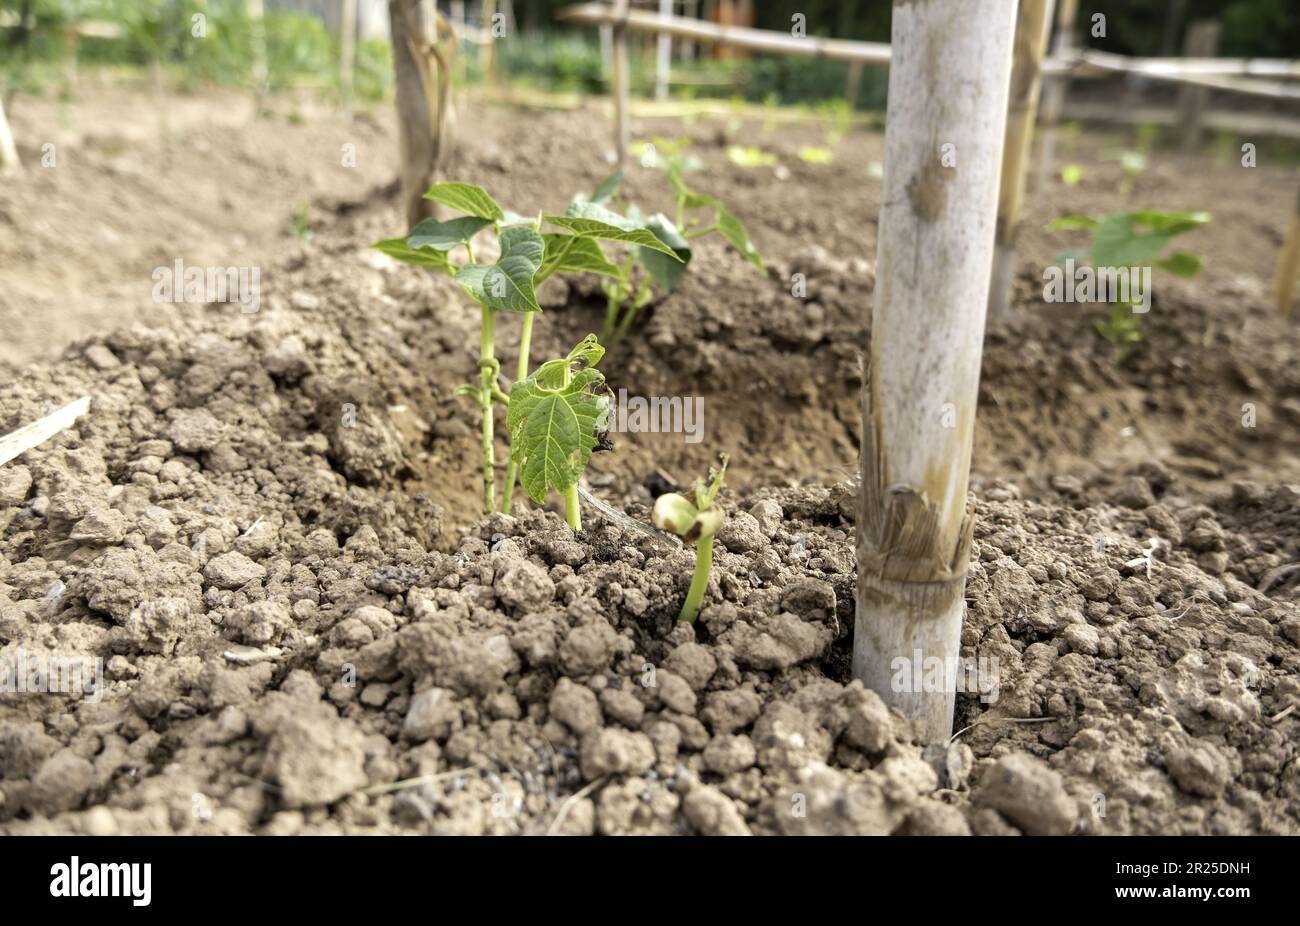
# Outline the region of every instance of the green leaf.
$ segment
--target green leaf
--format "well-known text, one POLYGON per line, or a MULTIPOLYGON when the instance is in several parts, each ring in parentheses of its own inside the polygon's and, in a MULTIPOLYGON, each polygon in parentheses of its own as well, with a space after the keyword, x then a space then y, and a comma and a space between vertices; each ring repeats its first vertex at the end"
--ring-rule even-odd
POLYGON ((504 219, 504 214, 501 208, 481 186, 465 183, 451 182, 433 184, 423 197, 468 214, 495 222, 504 219))
POLYGON ((798 152, 798 157, 806 163, 818 165, 831 163, 834 158, 832 150, 828 148, 816 146, 802 146, 798 152))
POLYGON ((1156 261, 1156 265, 1177 275, 1189 279, 1195 277, 1201 268, 1203 263, 1199 256, 1185 252, 1176 252, 1168 258, 1156 261))
POLYGON ((659 251, 676 258, 671 248, 660 241, 651 231, 616 213, 596 203, 579 201, 571 204, 564 216, 545 216, 546 221, 584 237, 626 242, 659 251))
POLYGON ((728 159, 739 166, 749 168, 769 166, 775 166, 778 162, 777 156, 758 147, 749 146, 729 145, 726 150, 728 159))
POLYGON ((679 283, 685 272, 692 255, 689 242, 681 235, 671 221, 662 214, 656 214, 647 220, 646 225, 662 242, 672 248, 677 259, 672 259, 656 250, 634 246, 633 253, 636 259, 640 261, 657 284, 666 292, 671 293, 679 283))
POLYGON ((1134 231, 1130 214, 1113 214, 1101 217, 1096 230, 1091 254, 1094 267, 1115 267, 1148 264, 1169 243, 1170 235, 1140 235, 1134 231))
POLYGON ((597 187, 589 197, 589 201, 598 204, 603 204, 613 197, 619 188, 624 177, 623 171, 619 170, 606 177, 597 187))
POLYGON ((539 223, 539 216, 524 216, 507 209, 503 210, 503 218, 497 222, 498 228, 504 228, 513 226, 526 225, 536 229, 539 223))
POLYGON ((406 239, 397 238, 376 242, 370 246, 401 262, 426 268, 451 275, 454 269, 446 254, 440 251, 416 249, 410 247, 406 239))
POLYGON ((1147 228, 1154 234, 1170 237, 1189 231, 1209 223, 1211 219, 1210 213, 1198 210, 1175 212, 1165 212, 1153 210, 1140 210, 1128 214, 1133 225, 1147 228))
POLYGON ((416 249, 429 248, 439 251, 447 252, 470 241, 480 231, 493 223, 489 220, 472 216, 466 216, 444 221, 429 218, 422 221, 413 229, 407 240, 409 246, 416 249))
POLYGON ((544 233, 545 253, 539 276, 545 278, 557 272, 587 272, 616 277, 621 276, 619 268, 608 260, 595 239, 560 233, 544 233))
POLYGON ((492 309, 518 312, 541 311, 536 299, 534 279, 541 265, 545 248, 541 235, 529 227, 518 226, 505 229, 500 233, 501 256, 495 264, 472 264, 461 267, 455 274, 456 279, 477 302, 492 309))
POLYGON ((1057 218, 1048 226, 1049 230, 1055 231, 1060 230, 1070 230, 1095 229, 1098 224, 1097 220, 1084 214, 1068 214, 1057 218))
POLYGON ((555 363, 570 364, 567 359, 546 364, 537 374, 513 385, 510 394, 506 424, 511 434, 512 456, 520 462, 520 482, 533 502, 542 503, 549 486, 563 491, 578 483, 598 440, 597 425, 607 415, 608 401, 603 392, 604 376, 597 370, 589 367, 578 372, 566 383, 554 383, 555 363))
POLYGON ((724 208, 721 203, 715 200, 715 206, 719 231, 727 241, 735 247, 762 273, 766 273, 762 259, 750 239, 744 226, 736 216, 724 208))

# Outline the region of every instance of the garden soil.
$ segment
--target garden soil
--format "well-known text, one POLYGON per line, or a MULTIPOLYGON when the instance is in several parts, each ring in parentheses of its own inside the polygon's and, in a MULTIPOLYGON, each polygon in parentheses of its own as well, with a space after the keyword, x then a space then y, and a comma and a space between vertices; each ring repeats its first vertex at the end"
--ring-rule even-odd
MULTIPOLYGON (((393 263, 366 245, 401 230, 391 178, 395 133, 388 113, 361 114, 349 124, 326 112, 224 124, 196 98, 181 105, 164 150, 138 125, 121 145, 70 135, 60 167, 0 188, 0 312, 14 327, 0 417, 5 432, 83 394, 92 410, 64 433, 0 468, 0 659, 101 658, 102 686, 91 696, 0 691, 0 833, 1300 833, 1300 429, 1300 374, 1293 365, 1294 331, 1271 315, 1266 285, 1285 216, 1291 171, 1161 153, 1125 199, 1106 142, 1078 142, 1084 182, 1031 195, 1013 315, 987 335, 975 454, 976 521, 962 650, 973 661, 951 744, 924 746, 910 726, 850 678, 860 368, 871 298, 881 136, 858 132, 832 142, 833 164, 805 164, 797 149, 825 142, 823 128, 702 119, 685 127, 704 165, 692 184, 733 204, 768 262, 766 276, 709 238, 679 291, 648 306, 631 337, 602 363, 611 384, 632 394, 703 396, 704 440, 691 445, 679 434, 619 434, 588 470, 590 491, 644 523, 655 494, 690 483, 720 449, 731 452, 724 527, 703 614, 694 628, 674 623, 691 570, 692 551, 588 511, 577 534, 554 511, 518 504, 514 516, 478 517, 472 409, 453 390, 474 375, 477 314, 451 283, 393 263), (1041 304, 1041 268, 1074 241, 1040 230, 1055 214, 1139 206, 1210 209, 1215 222, 1186 241, 1209 260, 1196 281, 1161 280, 1135 354, 1117 366, 1085 306, 1041 304), (262 308, 153 304, 150 270, 173 261, 261 266, 262 308), (731 165, 724 147, 735 140, 777 152, 781 170, 731 165), (311 240, 293 236, 292 206, 310 199, 311 240), (336 167, 346 143, 358 143, 358 168, 336 167), (204 202, 218 176, 230 209, 204 202), (77 340, 50 360, 52 339, 77 340), (145 166, 124 182, 122 160, 145 166)), ((510 209, 554 210, 604 176, 602 114, 595 108, 573 112, 489 111, 462 125, 453 176, 483 184, 510 209)), ((590 285, 553 280, 543 288, 533 358, 552 356, 600 326, 604 301, 590 285)), ((625 193, 649 211, 668 206, 661 172, 632 165, 625 193)), ((54 105, 33 103, 13 114, 17 136, 30 139, 54 105)), ((502 368, 513 371, 518 326, 498 324, 502 368)), ((680 134, 681 125, 642 123, 639 136, 680 134)))

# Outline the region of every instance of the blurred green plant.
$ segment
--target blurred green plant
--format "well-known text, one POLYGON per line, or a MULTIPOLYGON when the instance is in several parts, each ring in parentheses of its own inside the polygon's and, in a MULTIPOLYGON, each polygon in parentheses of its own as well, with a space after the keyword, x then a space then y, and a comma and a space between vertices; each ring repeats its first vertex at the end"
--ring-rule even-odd
MULTIPOLYGON (((1164 212, 1155 210, 1139 210, 1134 212, 1106 214, 1096 218, 1082 214, 1067 214, 1053 221, 1048 228, 1054 231, 1087 231, 1092 238, 1084 249, 1059 253, 1058 261, 1069 258, 1088 263, 1094 268, 1134 268, 1148 266, 1159 268, 1185 278, 1195 277, 1203 264, 1202 257, 1189 252, 1177 251, 1165 257, 1159 256, 1174 238, 1211 222, 1211 214, 1203 211, 1164 212)), ((1111 302, 1107 318, 1094 320, 1094 325, 1099 334, 1112 345, 1116 364, 1122 363, 1141 338, 1139 315, 1133 311, 1134 301, 1111 302)))

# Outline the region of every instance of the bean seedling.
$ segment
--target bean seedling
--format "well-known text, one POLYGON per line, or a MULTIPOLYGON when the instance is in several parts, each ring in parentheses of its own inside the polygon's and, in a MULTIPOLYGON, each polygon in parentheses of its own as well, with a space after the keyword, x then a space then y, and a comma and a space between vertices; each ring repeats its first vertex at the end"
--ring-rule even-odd
MULTIPOLYGON (((380 241, 373 246, 395 259, 453 277, 481 308, 479 382, 462 386, 457 393, 475 399, 481 411, 481 426, 484 514, 491 514, 495 507, 494 403, 509 403, 510 395, 500 385, 500 364, 495 355, 495 322, 502 311, 523 314, 516 384, 529 382, 529 357, 534 313, 540 312, 536 289, 554 273, 569 272, 616 276, 621 271, 605 257, 598 240, 626 242, 643 254, 653 253, 669 263, 682 260, 651 228, 639 225, 596 204, 617 186, 620 174, 603 183, 594 196, 576 196, 563 216, 526 217, 503 209, 481 186, 465 183, 434 183, 424 197, 464 215, 444 220, 430 218, 419 223, 407 237, 380 241), (499 257, 492 263, 475 262, 474 239, 488 230, 495 234, 499 257), (457 264, 450 256, 463 248, 467 261, 457 264), (540 232, 542 222, 561 228, 562 232, 540 232)), ((517 473, 523 460, 511 453, 500 510, 509 512, 517 473)), ((550 367, 544 377, 531 380, 534 389, 563 389, 557 367, 550 367)), ((590 368, 600 357, 586 340, 578 356, 569 356, 565 369, 580 361, 590 368)), ((538 501, 549 484, 566 491, 570 486, 565 480, 543 482, 537 492, 535 476, 528 493, 538 501)), ((579 453, 574 439, 564 442, 584 465, 590 450, 579 453)), ((548 456, 551 467, 541 470, 548 478, 559 473, 548 456)), ((569 516, 570 524, 577 524, 576 503, 569 516)), ((577 393, 564 394, 572 400, 577 393)))
POLYGON ((652 523, 659 529, 681 536, 685 542, 696 547, 696 564, 687 596, 679 615, 679 621, 691 623, 698 616, 711 572, 714 537, 725 521, 725 513, 713 504, 721 488, 729 457, 724 452, 720 457, 720 467, 711 469, 707 480, 697 480, 694 487, 695 503, 679 493, 667 493, 656 500, 652 513, 652 523))
MULTIPOLYGON (((1185 278, 1194 278, 1202 265, 1202 259, 1195 254, 1179 251, 1162 258, 1158 256, 1175 237, 1208 223, 1211 218, 1209 213, 1201 211, 1168 212, 1141 210, 1136 212, 1108 214, 1096 218, 1080 214, 1065 215, 1051 223, 1050 230, 1082 230, 1091 232, 1093 238, 1087 248, 1058 254, 1058 260, 1069 258, 1090 263, 1093 268, 1137 268, 1149 265, 1163 269, 1185 278)), ((1141 336, 1133 299, 1112 301, 1107 319, 1097 319, 1094 324, 1099 334, 1113 346, 1116 364, 1122 363, 1141 336)))
MULTIPOLYGON (((602 286, 607 302, 607 312, 601 340, 611 347, 617 344, 633 324, 640 310, 652 297, 651 285, 656 284, 666 293, 671 293, 681 281, 692 259, 691 241, 710 233, 719 233, 762 273, 766 273, 762 259, 739 219, 716 197, 694 191, 685 183, 684 174, 701 166, 700 160, 685 151, 686 141, 655 140, 638 148, 643 166, 663 168, 666 172, 676 205, 675 221, 662 214, 646 216, 633 204, 625 203, 626 216, 606 216, 606 220, 620 222, 631 228, 647 229, 672 249, 674 261, 659 250, 634 245, 626 260, 602 286), (639 284, 635 278, 635 269, 638 264, 644 269, 639 284)), ((622 174, 617 174, 600 187, 588 204, 570 206, 609 212, 604 204, 614 198, 622 174)))

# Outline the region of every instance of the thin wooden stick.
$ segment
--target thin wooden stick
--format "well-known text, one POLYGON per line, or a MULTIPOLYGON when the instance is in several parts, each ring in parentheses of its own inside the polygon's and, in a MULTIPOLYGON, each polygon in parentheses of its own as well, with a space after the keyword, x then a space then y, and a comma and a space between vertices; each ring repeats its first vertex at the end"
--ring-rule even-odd
POLYGON ((1290 319, 1294 308, 1294 298, 1297 276, 1300 272, 1300 196, 1298 196, 1290 217, 1289 225, 1279 257, 1274 280, 1274 292, 1279 313, 1290 319))
POLYGON ((1016 243, 1025 186, 1025 174, 1041 82, 1041 63, 1045 49, 1054 0, 1021 0, 1018 13, 1010 96, 1002 158, 997 227, 988 312, 995 320, 1005 317, 1009 309, 1011 283, 1014 272, 1016 243))
MULTIPOLYGON (((1208 100, 1209 90, 1204 86, 1192 84, 1183 86, 1180 91, 1179 101, 1181 145, 1185 148, 1198 148, 1201 138, 1201 117, 1208 100)), ((1191 57, 1201 55, 1212 55, 1218 48, 1220 25, 1214 20, 1202 20, 1192 24, 1188 31, 1184 46, 1184 56, 1191 57)))
POLYGON ((616 161, 621 167, 625 162, 630 148, 629 103, 630 92, 629 87, 627 35, 626 18, 628 14, 628 0, 616 0, 614 10, 613 57, 614 83, 613 87, 615 123, 615 149, 616 161))
MULTIPOLYGON (((1046 189, 1048 176, 1055 170, 1056 151, 1059 122, 1068 92, 1069 75, 1061 75, 1048 80, 1043 90, 1042 103, 1039 119, 1041 138, 1039 149, 1036 189, 1046 189)), ((1057 11, 1052 50, 1053 55, 1059 58, 1072 57, 1074 44, 1074 29, 1078 8, 1078 0, 1060 0, 1057 11)))
POLYGON ((36 421, 22 427, 0 438, 0 465, 7 463, 23 453, 38 446, 73 424, 76 419, 88 412, 90 397, 84 396, 72 402, 36 421))

